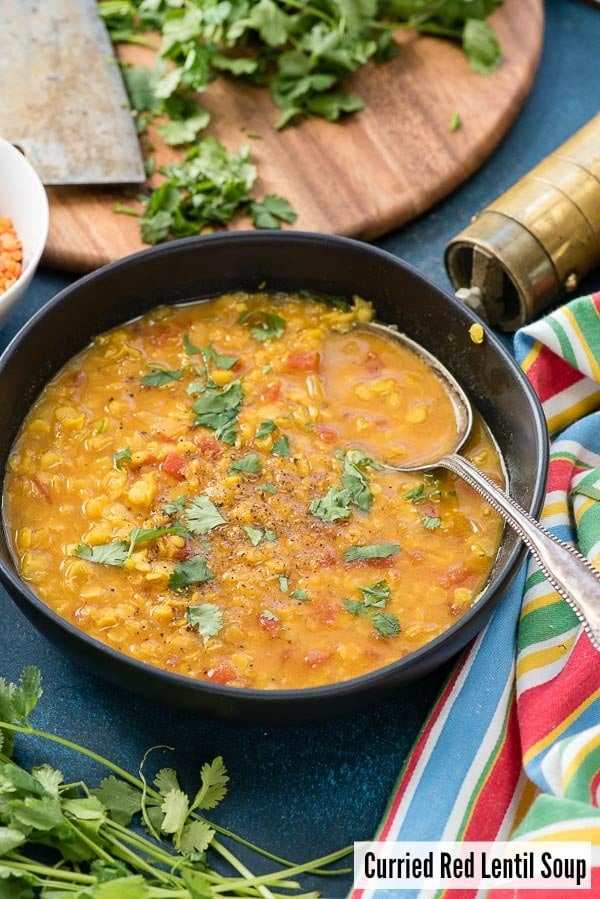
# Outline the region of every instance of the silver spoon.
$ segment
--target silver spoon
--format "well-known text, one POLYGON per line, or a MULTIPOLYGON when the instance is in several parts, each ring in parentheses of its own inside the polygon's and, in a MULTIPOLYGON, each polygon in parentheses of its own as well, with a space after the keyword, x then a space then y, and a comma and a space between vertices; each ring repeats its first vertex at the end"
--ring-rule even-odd
POLYGON ((555 537, 541 525, 513 499, 469 461, 459 454, 471 431, 473 419, 471 404, 462 388, 440 361, 421 346, 391 327, 374 322, 366 324, 358 324, 356 328, 375 332, 389 340, 396 341, 414 352, 434 371, 443 383, 454 406, 456 422, 456 439, 451 451, 444 455, 419 464, 405 465, 381 463, 386 469, 401 471, 429 471, 441 466, 457 475, 483 496, 516 532, 535 558, 551 586, 563 597, 577 615, 596 650, 600 651, 600 574, 585 557, 569 544, 555 537))

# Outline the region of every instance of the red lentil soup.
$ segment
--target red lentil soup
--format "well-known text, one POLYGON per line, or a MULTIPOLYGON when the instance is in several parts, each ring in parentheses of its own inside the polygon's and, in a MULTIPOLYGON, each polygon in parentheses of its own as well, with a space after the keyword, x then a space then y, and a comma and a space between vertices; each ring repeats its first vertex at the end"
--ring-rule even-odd
MULTIPOLYGON (((67 621, 120 652, 177 674, 233 686, 266 689, 303 688, 346 680, 402 658, 445 631, 476 603, 495 559, 502 531, 501 520, 482 498, 450 473, 394 473, 377 467, 383 446, 399 461, 420 446, 450 440, 454 426, 452 407, 437 379, 414 354, 354 325, 372 319, 372 306, 358 298, 345 309, 302 296, 235 293, 206 302, 160 309, 98 337, 49 382, 27 417, 9 458, 4 499, 5 523, 21 575, 42 600, 67 621)), ((478 418, 465 454, 496 481, 503 483, 501 462, 490 434, 478 418)))

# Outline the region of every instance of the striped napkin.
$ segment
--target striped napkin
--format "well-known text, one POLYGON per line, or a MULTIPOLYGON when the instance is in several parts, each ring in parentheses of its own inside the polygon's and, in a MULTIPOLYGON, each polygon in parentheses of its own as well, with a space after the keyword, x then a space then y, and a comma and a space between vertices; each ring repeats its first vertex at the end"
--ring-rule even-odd
MULTIPOLYGON (((377 839, 401 841, 505 841, 516 837, 527 840, 586 841, 592 842, 592 891, 458 890, 353 890, 349 899, 440 899, 445 896, 455 899, 525 899, 600 896, 600 654, 591 645, 570 607, 548 586, 535 561, 526 563, 489 623, 460 658, 406 762, 381 823, 377 839)), ((600 292, 573 301, 515 334, 514 354, 536 390, 544 408, 552 441, 547 493, 541 520, 557 537, 577 543, 581 551, 600 568, 600 411, 600 339, 600 292)))

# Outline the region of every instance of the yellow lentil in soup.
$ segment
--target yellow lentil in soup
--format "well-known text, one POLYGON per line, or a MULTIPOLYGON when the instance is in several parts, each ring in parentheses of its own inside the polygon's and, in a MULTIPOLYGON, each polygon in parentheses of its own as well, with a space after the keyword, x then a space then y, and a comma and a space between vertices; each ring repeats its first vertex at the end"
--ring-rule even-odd
MULTIPOLYGON (((100 336, 56 375, 30 411, 9 458, 4 499, 5 523, 21 575, 45 603, 72 624, 124 654, 177 674, 234 686, 275 689, 315 686, 355 677, 399 659, 441 634, 472 606, 488 577, 502 535, 499 517, 480 496, 448 472, 392 474, 372 462, 386 446, 398 461, 417 447, 448 439, 453 411, 437 380, 415 355, 352 325, 372 318, 371 305, 357 298, 349 309, 332 308, 306 297, 239 293, 185 306, 165 307, 100 336)), ((503 468, 489 433, 478 418, 465 454, 500 483, 503 468)))

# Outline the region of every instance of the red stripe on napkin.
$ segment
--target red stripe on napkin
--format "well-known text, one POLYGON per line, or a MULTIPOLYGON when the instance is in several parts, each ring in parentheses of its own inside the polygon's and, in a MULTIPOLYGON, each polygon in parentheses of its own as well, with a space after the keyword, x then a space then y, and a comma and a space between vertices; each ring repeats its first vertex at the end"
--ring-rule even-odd
POLYGON ((545 345, 526 371, 527 376, 537 393, 541 403, 572 386, 585 377, 581 372, 574 368, 561 357, 557 355, 545 345))

